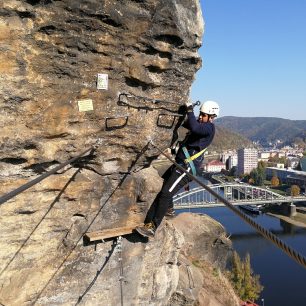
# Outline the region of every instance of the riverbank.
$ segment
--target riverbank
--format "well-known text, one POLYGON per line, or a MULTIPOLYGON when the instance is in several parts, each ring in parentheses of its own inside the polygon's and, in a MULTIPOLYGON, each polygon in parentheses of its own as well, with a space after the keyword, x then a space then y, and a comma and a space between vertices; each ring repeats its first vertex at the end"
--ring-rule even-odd
POLYGON ((273 217, 283 220, 293 225, 301 227, 306 228, 306 214, 297 212, 295 216, 291 217, 276 213, 268 212, 266 214, 273 217))

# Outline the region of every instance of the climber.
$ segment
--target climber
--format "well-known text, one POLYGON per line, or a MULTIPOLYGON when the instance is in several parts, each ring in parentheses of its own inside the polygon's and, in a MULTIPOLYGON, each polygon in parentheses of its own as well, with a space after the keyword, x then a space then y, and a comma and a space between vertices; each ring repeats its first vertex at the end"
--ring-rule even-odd
MULTIPOLYGON (((188 101, 186 104, 187 114, 187 121, 182 125, 190 131, 180 145, 175 158, 176 162, 185 168, 189 172, 196 176, 197 169, 202 165, 206 148, 211 144, 215 134, 215 127, 213 121, 219 114, 219 107, 217 103, 213 101, 207 101, 202 104, 200 108, 200 113, 197 120, 194 114, 192 103, 188 101)), ((174 165, 173 165, 163 174, 164 182, 162 188, 148 211, 144 222, 144 226, 138 227, 137 226, 136 231, 143 236, 148 237, 153 237, 157 228, 166 214, 171 214, 171 210, 173 210, 173 203, 172 198, 180 189, 188 184, 191 180, 188 176, 174 165)))

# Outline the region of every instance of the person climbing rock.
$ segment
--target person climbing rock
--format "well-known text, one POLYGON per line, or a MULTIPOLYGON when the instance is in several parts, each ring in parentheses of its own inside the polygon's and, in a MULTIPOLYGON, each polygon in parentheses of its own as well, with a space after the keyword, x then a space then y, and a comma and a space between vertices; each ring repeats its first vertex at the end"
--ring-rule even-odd
MULTIPOLYGON (((176 162, 194 175, 196 174, 203 161, 206 148, 210 145, 213 140, 215 133, 215 126, 213 121, 219 114, 219 104, 213 101, 207 101, 202 104, 200 108, 200 113, 197 119, 194 114, 192 103, 188 101, 186 104, 187 112, 187 119, 183 125, 184 127, 188 129, 188 133, 180 145, 175 158, 176 162)), ((191 180, 186 174, 174 165, 173 165, 163 174, 164 182, 162 188, 149 209, 144 222, 144 226, 137 227, 136 230, 140 235, 147 237, 153 237, 157 228, 161 223, 166 214, 170 215, 174 213, 173 204, 173 196, 182 188, 188 184, 191 180)))

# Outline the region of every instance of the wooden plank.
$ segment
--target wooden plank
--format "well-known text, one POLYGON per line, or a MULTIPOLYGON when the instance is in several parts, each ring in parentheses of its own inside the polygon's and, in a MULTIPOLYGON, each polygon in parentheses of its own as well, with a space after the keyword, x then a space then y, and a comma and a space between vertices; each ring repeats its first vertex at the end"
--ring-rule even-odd
POLYGON ((92 242, 92 241, 103 240, 105 239, 110 238, 131 234, 137 226, 143 226, 143 224, 135 224, 135 225, 119 227, 117 228, 107 229, 99 231, 93 232, 89 232, 85 233, 84 237, 89 241, 92 242))

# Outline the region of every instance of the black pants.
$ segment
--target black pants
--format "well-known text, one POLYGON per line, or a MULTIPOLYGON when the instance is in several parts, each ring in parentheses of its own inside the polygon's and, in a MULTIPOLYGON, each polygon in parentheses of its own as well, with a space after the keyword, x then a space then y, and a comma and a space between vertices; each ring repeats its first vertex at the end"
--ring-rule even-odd
POLYGON ((156 227, 158 227, 162 221, 169 207, 173 207, 173 196, 183 187, 191 181, 187 175, 179 169, 172 165, 165 173, 163 176, 164 182, 161 190, 155 199, 148 212, 144 222, 146 223, 153 222, 156 227))

